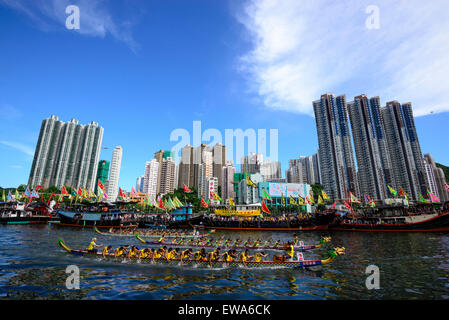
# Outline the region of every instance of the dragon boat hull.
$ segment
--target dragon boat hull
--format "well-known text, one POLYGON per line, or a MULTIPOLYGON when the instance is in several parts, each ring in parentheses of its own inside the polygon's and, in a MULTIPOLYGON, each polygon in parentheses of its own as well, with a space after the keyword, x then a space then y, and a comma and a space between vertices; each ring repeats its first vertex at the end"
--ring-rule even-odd
MULTIPOLYGON (((190 234, 186 235, 179 236, 173 235, 167 235, 164 237, 169 238, 179 238, 179 237, 183 238, 192 239, 196 239, 203 238, 209 236, 209 234, 203 234, 197 235, 190 234)), ((106 233, 100 232, 94 225, 94 230, 99 234, 109 236, 130 237, 135 237, 136 233, 130 234, 124 234, 110 233, 106 233)), ((163 235, 140 234, 139 234, 140 237, 145 238, 159 238, 163 235)))
MULTIPOLYGON (((311 260, 289 261, 282 262, 274 261, 262 261, 258 262, 250 261, 246 262, 246 268, 300 268, 318 266, 328 264, 334 259, 330 258, 325 260, 311 260)), ((219 268, 245 267, 243 263, 238 261, 227 262, 217 261, 198 261, 190 259, 185 259, 182 263, 183 266, 210 268, 208 267, 219 268)), ((96 253, 85 250, 78 250, 72 249, 65 245, 63 240, 59 239, 58 244, 69 253, 74 255, 103 257, 102 253, 96 253)), ((161 264, 177 266, 181 265, 181 261, 178 259, 169 260, 162 258, 154 259, 148 258, 140 259, 141 263, 156 264, 161 264)), ((112 259, 123 260, 123 258, 116 258, 112 253, 106 256, 107 258, 112 259)), ((132 260, 139 260, 136 258, 129 258, 132 260)))

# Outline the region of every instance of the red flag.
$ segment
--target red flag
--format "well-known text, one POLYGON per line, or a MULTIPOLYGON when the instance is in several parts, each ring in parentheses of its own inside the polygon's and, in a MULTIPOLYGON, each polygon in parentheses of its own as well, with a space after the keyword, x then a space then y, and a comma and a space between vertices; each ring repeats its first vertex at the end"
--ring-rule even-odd
POLYGON ((82 190, 79 186, 77 193, 79 196, 82 196, 82 190))
POLYGON ((208 208, 208 204, 202 199, 204 198, 201 198, 201 207, 205 207, 208 208))
POLYGON ((335 207, 337 203, 337 201, 335 201, 332 207, 331 208, 331 209, 335 209, 335 207))
POLYGON ((264 201, 263 199, 262 204, 262 211, 266 213, 271 214, 269 210, 264 201))
POLYGON ((405 193, 404 190, 403 191, 401 187, 400 189, 400 195, 404 196, 405 195, 407 194, 405 193))
POLYGON ((100 180, 99 178, 98 183, 98 188, 102 189, 104 192, 105 188, 101 181, 100 180))
POLYGON ((64 185, 63 185, 61 190, 61 194, 68 195, 68 193, 64 185))
POLYGON ((119 187, 119 192, 118 196, 123 198, 127 197, 126 196, 122 189, 119 187))
POLYGON ((166 209, 160 196, 159 199, 159 208, 166 210, 164 209, 166 209))
POLYGON ((351 206, 345 201, 344 200, 345 208, 350 209, 351 209, 351 206))
POLYGON ((183 185, 185 194, 186 193, 191 193, 194 191, 191 191, 184 183, 183 185))

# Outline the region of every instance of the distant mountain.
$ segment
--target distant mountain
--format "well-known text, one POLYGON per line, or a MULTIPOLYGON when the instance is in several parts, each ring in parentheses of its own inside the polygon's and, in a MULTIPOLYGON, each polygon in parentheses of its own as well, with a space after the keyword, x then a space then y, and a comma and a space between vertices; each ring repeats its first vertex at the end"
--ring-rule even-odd
POLYGON ((443 164, 436 163, 436 166, 443 169, 445 176, 446 181, 448 181, 449 179, 449 167, 447 166, 441 165, 443 164))

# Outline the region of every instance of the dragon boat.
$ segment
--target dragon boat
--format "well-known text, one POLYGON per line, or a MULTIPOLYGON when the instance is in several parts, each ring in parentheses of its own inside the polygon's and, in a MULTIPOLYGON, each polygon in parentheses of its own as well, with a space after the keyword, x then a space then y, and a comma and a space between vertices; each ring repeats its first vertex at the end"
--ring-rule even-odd
MULTIPOLYGON (((233 261, 229 262, 217 261, 208 261, 189 259, 185 259, 181 262, 179 258, 168 260, 165 258, 144 258, 140 259, 136 257, 124 258, 135 261, 140 260, 141 263, 156 264, 163 264, 177 266, 179 265, 186 266, 208 268, 225 268, 240 267, 253 268, 301 268, 325 265, 329 264, 338 256, 345 254, 345 247, 338 247, 328 251, 328 258, 324 259, 310 260, 305 260, 301 259, 297 260, 277 261, 261 261, 257 262, 253 261, 247 261, 244 266, 243 261, 233 261)), ((91 252, 86 250, 72 249, 68 247, 62 239, 58 239, 58 244, 66 251, 71 254, 82 256, 90 256, 103 257, 102 252, 91 252)), ((105 257, 109 259, 123 260, 123 258, 117 257, 112 252, 105 257)))
MULTIPOLYGON (((246 250, 244 249, 255 250, 279 250, 283 251, 288 248, 288 244, 284 243, 278 246, 242 246, 226 245, 222 243, 214 243, 201 245, 201 244, 180 243, 168 242, 150 241, 142 239, 140 235, 135 234, 136 239, 145 244, 154 245, 159 245, 174 246, 182 248, 212 248, 221 247, 227 249, 246 250)), ((295 245, 293 246, 296 251, 307 251, 315 249, 320 248, 326 243, 331 242, 331 237, 322 237, 319 244, 313 245, 306 245, 301 241, 299 241, 299 245, 295 245)))
MULTIPOLYGON (((192 232, 188 233, 183 232, 183 233, 178 234, 167 234, 167 231, 165 231, 154 233, 146 234, 148 233, 137 233, 140 237, 147 238, 159 238, 164 235, 165 238, 188 238, 195 239, 207 237, 216 230, 211 230, 207 233, 196 234, 192 232)), ((136 233, 125 233, 105 232, 101 232, 98 228, 94 227, 95 232, 102 235, 112 236, 131 237, 135 237, 136 233)))

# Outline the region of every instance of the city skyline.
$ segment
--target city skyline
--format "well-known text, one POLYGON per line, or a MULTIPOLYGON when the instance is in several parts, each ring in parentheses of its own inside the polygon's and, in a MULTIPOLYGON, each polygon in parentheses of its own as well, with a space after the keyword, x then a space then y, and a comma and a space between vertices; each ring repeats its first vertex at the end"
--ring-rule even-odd
MULTIPOLYGON (((1 158, 0 183, 5 188, 27 183, 42 120, 55 113, 63 122, 75 118, 81 123, 99 122, 105 131, 101 151, 100 160, 111 161, 113 148, 117 145, 123 146, 123 158, 119 186, 128 190, 135 185, 136 178, 144 174, 144 166, 156 150, 173 147, 169 134, 179 127, 192 132, 192 121, 201 120, 203 129, 216 129, 223 133, 225 129, 250 128, 279 129, 279 160, 283 171, 288 168, 288 160, 315 154, 318 146, 312 102, 328 91, 346 95, 349 102, 358 95, 379 96, 382 107, 389 101, 412 102, 422 153, 431 153, 437 163, 449 165, 449 155, 442 132, 449 120, 446 92, 445 81, 430 81, 423 74, 433 74, 433 80, 445 72, 447 55, 436 49, 448 41, 437 41, 448 25, 443 19, 427 19, 444 12, 448 3, 438 2, 433 9, 418 2, 405 7, 380 1, 381 25, 380 30, 366 30, 365 25, 365 3, 358 3, 343 12, 352 20, 348 25, 361 35, 349 33, 347 38, 341 39, 330 32, 320 43, 312 40, 322 28, 308 28, 312 33, 299 42, 303 34, 298 22, 310 23, 303 14, 317 15, 314 4, 298 15, 299 6, 292 1, 284 2, 283 10, 270 10, 269 2, 237 1, 177 3, 180 12, 173 12, 170 2, 142 2, 127 11, 120 12, 120 5, 109 1, 89 4, 79 2, 82 22, 80 31, 67 30, 64 25, 66 14, 61 9, 61 17, 55 17, 52 10, 42 11, 32 4, 27 12, 20 10, 22 1, 15 7, 8 1, 0 0, 0 21, 3 30, 2 39, 7 50, 0 52, 0 109, 1 129, 0 152, 11 156, 1 158), (311 54, 300 49, 306 44, 302 41, 313 43, 317 53, 330 43, 336 44, 334 55, 339 58, 350 48, 361 48, 343 59, 343 66, 333 69, 334 57, 324 64, 326 56, 311 54), (401 26, 393 27, 388 19, 401 11, 401 25, 413 21, 411 30, 401 34, 401 26), (405 37, 417 48, 428 48, 422 58, 410 54, 403 45, 405 37), (271 17, 276 23, 272 30, 266 30, 256 21, 269 21, 271 17), (83 21, 83 6, 88 6, 91 21, 83 21), (418 41, 430 34, 426 41, 435 41, 439 46, 426 45, 418 41), (312 61, 311 66, 301 70, 301 61, 312 61), (419 36, 409 36, 416 28, 423 28, 419 36), (430 13, 417 22, 416 15, 422 12, 430 13), (384 48, 378 50, 381 38, 385 37, 384 48), (104 23, 105 13, 110 13, 109 24, 104 23), (354 68, 348 66, 351 61, 360 61, 354 68), (275 41, 269 35, 284 34, 275 41), (92 21, 103 27, 95 31, 92 21), (406 69, 407 64, 416 66, 416 70, 406 69), (371 60, 367 52, 377 52, 371 60), (413 90, 402 90, 408 83, 413 90), (386 91, 379 83, 392 87, 386 91), (296 23, 287 12, 298 18, 296 23)), ((316 5, 326 17, 336 17, 343 9, 337 4, 316 5)), ((329 27, 344 28, 330 18, 329 27)))

